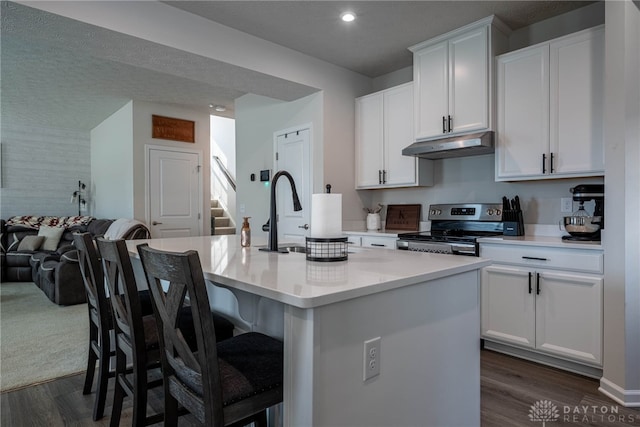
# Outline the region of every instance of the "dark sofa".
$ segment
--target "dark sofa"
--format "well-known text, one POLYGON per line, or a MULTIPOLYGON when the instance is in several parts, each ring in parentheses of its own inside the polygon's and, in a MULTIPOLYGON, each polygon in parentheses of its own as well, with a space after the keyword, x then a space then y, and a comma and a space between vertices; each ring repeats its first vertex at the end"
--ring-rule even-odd
MULTIPOLYGON (((77 257, 77 252, 73 245, 73 233, 89 232, 94 238, 105 234, 115 220, 109 219, 96 219, 88 216, 68 217, 46 217, 24 216, 0 220, 1 240, 1 282, 34 282, 47 296, 53 302, 60 305, 71 305, 86 302, 86 297, 77 257), (54 247, 42 248, 42 239, 36 238, 43 227, 63 229, 59 242, 54 247)), ((134 239, 149 238, 149 231, 147 227, 139 223, 130 227, 122 237, 126 239, 134 239)))

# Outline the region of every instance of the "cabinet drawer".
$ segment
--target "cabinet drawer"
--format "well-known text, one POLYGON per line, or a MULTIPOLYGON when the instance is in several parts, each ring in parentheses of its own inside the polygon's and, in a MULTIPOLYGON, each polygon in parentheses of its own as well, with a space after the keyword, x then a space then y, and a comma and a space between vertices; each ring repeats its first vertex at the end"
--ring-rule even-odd
POLYGON ((480 244, 480 256, 484 258, 488 258, 492 260, 496 263, 505 263, 516 265, 528 266, 534 268, 544 268, 568 270, 597 274, 603 274, 604 269, 603 264, 603 253, 598 251, 574 249, 567 249, 548 247, 543 247, 489 244, 480 244))
POLYGON ((377 237, 363 236, 361 240, 361 245, 364 247, 383 248, 392 249, 396 249, 396 243, 397 237, 377 237))
POLYGON ((347 242, 349 246, 355 246, 359 247, 362 246, 361 237, 362 236, 358 236, 348 235, 347 238, 347 242))

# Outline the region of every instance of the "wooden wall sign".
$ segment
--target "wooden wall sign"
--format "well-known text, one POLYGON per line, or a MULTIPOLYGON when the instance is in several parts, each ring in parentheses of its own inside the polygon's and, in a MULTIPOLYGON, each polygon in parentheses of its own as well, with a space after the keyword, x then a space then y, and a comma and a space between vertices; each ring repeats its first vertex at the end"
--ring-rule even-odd
POLYGON ((160 116, 152 115, 152 138, 171 140, 184 142, 195 143, 195 122, 187 120, 160 116))
POLYGON ((386 218, 385 229, 390 230, 415 231, 419 231, 419 223, 421 216, 421 204, 408 204, 406 205, 388 205, 386 213, 386 218))

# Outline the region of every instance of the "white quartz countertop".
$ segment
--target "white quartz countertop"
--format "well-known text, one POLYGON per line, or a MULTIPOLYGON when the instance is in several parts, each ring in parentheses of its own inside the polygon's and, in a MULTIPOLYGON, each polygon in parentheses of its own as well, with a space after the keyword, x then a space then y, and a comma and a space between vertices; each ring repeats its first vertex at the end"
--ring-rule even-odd
MULTIPOLYGON (((146 243, 157 249, 179 252, 194 250, 198 251, 206 279, 223 286, 261 296, 302 308, 316 307, 432 280, 477 269, 491 264, 491 261, 483 258, 380 249, 355 248, 346 261, 330 262, 307 261, 304 253, 281 254, 259 251, 259 247, 266 245, 266 240, 253 239, 254 246, 247 248, 240 247, 240 237, 233 236, 206 236, 126 241, 131 255, 137 257, 136 245, 146 243)), ((284 247, 286 241, 279 244, 284 247)))
POLYGON ((513 245, 519 245, 538 246, 564 248, 576 249, 599 250, 603 250, 601 242, 585 241, 564 241, 561 237, 551 236, 513 236, 491 237, 477 239, 480 244, 487 243, 495 243, 513 245))
POLYGON ((375 231, 361 230, 360 231, 356 230, 350 230, 342 232, 346 235, 362 235, 378 237, 396 237, 400 234, 407 231, 389 230, 379 230, 375 231))

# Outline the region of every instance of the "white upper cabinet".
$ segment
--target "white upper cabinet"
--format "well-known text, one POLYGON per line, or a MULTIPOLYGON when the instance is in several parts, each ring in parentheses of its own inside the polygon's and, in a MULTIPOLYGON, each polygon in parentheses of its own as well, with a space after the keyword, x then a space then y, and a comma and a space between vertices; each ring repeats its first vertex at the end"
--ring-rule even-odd
POLYGON ((570 174, 597 173, 604 174, 604 146, 603 142, 604 100, 604 28, 583 32, 550 44, 550 153, 557 153, 551 173, 570 174))
POLYGON ((402 149, 413 143, 413 83, 408 83, 356 99, 356 189, 373 188, 409 187, 423 185, 432 185, 433 181, 432 161, 402 155, 402 149))
POLYGON ((597 27, 500 56, 497 60, 497 106, 496 181, 561 178, 604 175, 603 108, 604 28, 597 27))
POLYGON ((376 93, 356 99, 356 131, 355 135, 356 141, 355 145, 356 155, 356 188, 375 186, 381 185, 383 164, 384 148, 383 98, 383 93, 376 93))
POLYGON ((491 17, 410 48, 414 54, 415 132, 415 140, 428 140, 445 136, 492 128, 492 64, 494 52, 503 49, 506 39, 503 33, 508 31, 496 18, 491 17), (497 29, 494 25, 499 25, 501 29, 497 29))
POLYGON ((547 45, 526 49, 499 57, 497 68, 498 81, 497 94, 498 113, 497 118, 497 142, 496 159, 499 178, 542 175, 549 147, 549 47, 547 45))

